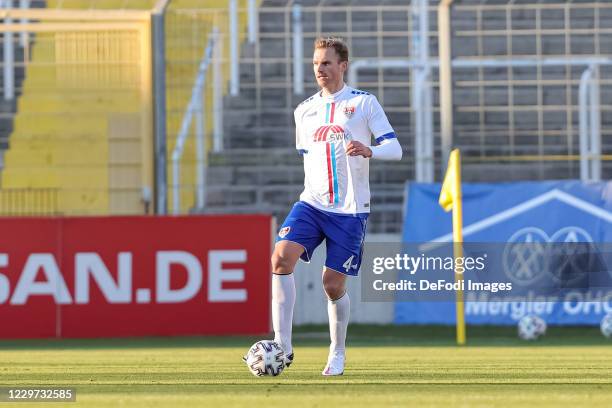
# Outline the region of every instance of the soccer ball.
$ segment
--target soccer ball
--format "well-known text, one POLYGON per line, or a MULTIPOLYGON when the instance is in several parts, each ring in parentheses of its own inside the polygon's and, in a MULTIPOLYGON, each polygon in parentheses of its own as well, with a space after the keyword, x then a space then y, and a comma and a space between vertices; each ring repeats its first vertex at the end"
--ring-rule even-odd
POLYGON ((285 367, 285 353, 279 344, 271 340, 260 340, 253 344, 245 357, 245 361, 251 373, 256 376, 263 376, 267 375, 276 376, 280 374, 285 367))
POLYGON ((528 315, 521 318, 518 323, 518 334, 521 339, 526 340, 535 340, 544 335, 546 331, 547 326, 545 321, 541 318, 537 316, 533 315, 528 315))
POLYGON ((610 313, 605 316, 602 319, 600 323, 600 330, 604 337, 608 338, 612 338, 612 313, 610 313))

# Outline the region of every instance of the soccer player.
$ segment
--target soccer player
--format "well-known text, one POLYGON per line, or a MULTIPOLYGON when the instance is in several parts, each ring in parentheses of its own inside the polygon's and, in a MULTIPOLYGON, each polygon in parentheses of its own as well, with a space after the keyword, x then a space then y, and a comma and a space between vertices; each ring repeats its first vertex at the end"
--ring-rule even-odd
POLYGON ((369 159, 401 160, 402 150, 393 129, 376 97, 366 92, 349 87, 344 82, 344 75, 348 67, 348 48, 340 38, 317 38, 314 44, 313 68, 320 91, 300 104, 294 112, 296 131, 296 147, 303 156, 305 176, 304 191, 280 228, 272 257, 272 310, 275 339, 285 351, 287 367, 294 360, 291 340, 293 311, 296 294, 293 272, 297 259, 309 262, 316 247, 325 239, 327 254, 322 276, 324 289, 328 299, 328 312, 331 344, 328 361, 322 373, 326 376, 343 375, 345 362, 345 342, 349 316, 350 302, 346 287, 347 276, 357 276, 360 266, 367 219, 370 210, 369 159), (371 146, 372 136, 378 145, 371 146))

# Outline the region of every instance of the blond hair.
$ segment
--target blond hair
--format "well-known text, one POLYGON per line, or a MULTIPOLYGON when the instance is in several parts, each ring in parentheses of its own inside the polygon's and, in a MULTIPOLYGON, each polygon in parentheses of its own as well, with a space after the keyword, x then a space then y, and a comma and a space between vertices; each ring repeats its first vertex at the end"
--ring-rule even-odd
POLYGON ((333 48, 336 52, 339 57, 340 62, 348 61, 349 55, 348 47, 341 37, 320 37, 315 40, 314 45, 314 49, 320 49, 333 48))

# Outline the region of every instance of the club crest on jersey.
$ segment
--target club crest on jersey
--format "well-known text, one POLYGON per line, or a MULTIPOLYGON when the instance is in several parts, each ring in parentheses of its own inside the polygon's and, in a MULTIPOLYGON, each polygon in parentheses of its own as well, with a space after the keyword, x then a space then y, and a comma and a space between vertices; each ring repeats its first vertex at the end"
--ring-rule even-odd
POLYGON ((281 228, 281 229, 278 234, 278 235, 280 238, 284 238, 290 231, 291 227, 289 226, 288 226, 281 228))
POLYGON ((355 107, 353 106, 346 106, 343 111, 346 117, 350 119, 355 112, 355 107))

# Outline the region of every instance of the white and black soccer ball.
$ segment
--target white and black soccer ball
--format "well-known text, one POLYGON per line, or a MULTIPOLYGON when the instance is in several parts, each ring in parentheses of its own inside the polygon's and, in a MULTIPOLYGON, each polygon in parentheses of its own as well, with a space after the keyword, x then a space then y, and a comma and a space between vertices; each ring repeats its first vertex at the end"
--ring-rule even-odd
POLYGON ((612 313, 610 313, 605 316, 602 319, 600 323, 600 329, 603 336, 607 338, 612 338, 612 313))
POLYGON ((546 332, 547 326, 545 321, 541 318, 537 316, 533 315, 528 315, 521 318, 518 323, 518 335, 520 339, 527 340, 535 340, 543 336, 546 332))
POLYGON ((256 376, 267 376, 265 375, 275 376, 279 375, 285 367, 285 353, 279 344, 271 340, 260 340, 253 344, 245 357, 245 361, 251 373, 256 376))

